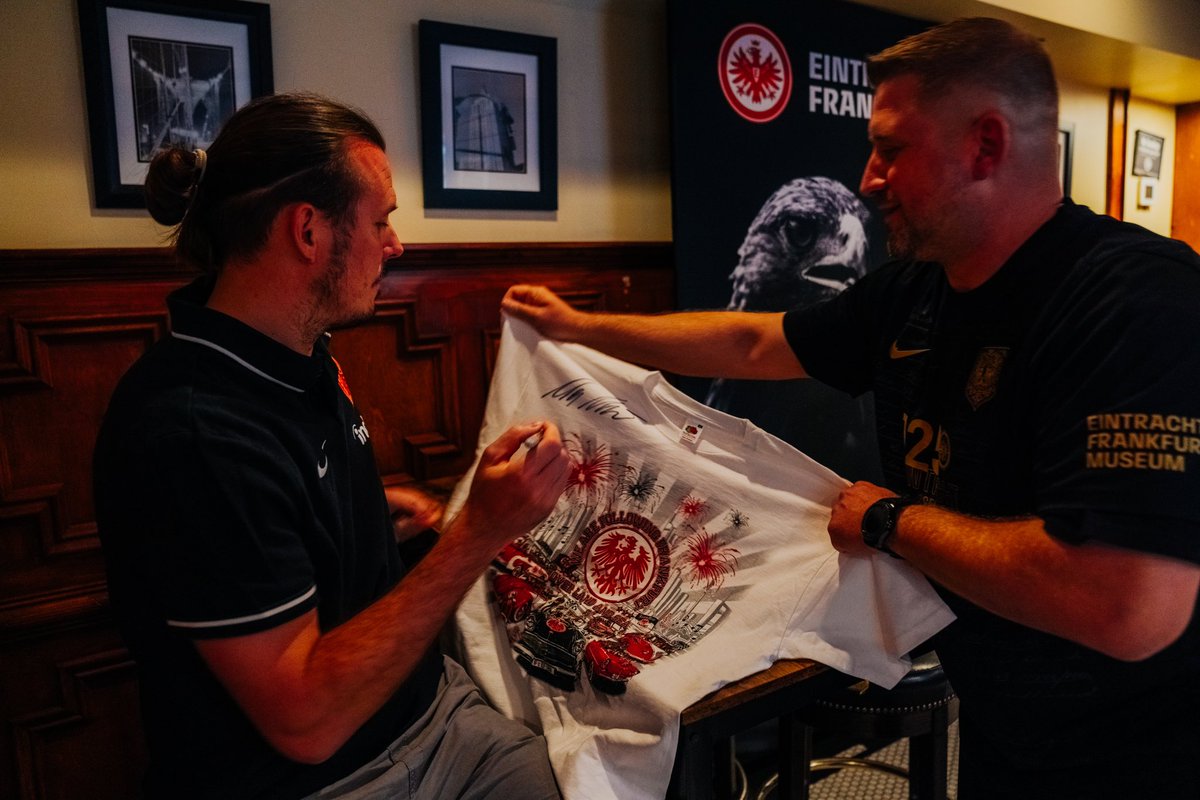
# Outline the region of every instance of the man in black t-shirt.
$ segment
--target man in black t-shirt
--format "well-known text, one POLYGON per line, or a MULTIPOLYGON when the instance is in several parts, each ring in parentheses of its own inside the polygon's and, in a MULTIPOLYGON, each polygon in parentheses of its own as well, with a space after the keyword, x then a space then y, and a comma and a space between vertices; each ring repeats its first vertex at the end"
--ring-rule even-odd
POLYGON ((868 60, 868 71, 876 88, 869 132, 873 148, 860 188, 882 211, 894 260, 821 306, 779 314, 700 312, 648 317, 580 313, 542 287, 512 287, 502 306, 555 338, 587 344, 628 360, 688 375, 775 379, 811 376, 854 394, 873 389, 886 487, 857 482, 842 493, 832 509, 829 532, 835 547, 847 555, 906 558, 936 584, 960 617, 933 642, 962 701, 959 798, 1195 798, 1200 796, 1200 689, 1200 622, 1193 620, 1200 575, 1200 350, 1189 344, 1200 336, 1200 260, 1187 246, 1093 213, 1063 198, 1057 172, 1057 90, 1049 59, 1037 41, 1002 21, 978 18, 937 25, 868 60))
POLYGON ((170 149, 155 157, 147 177, 147 200, 156 221, 174 225, 177 254, 206 273, 168 298, 172 329, 123 378, 110 403, 95 452, 95 497, 114 610, 139 667, 143 716, 151 759, 145 794, 157 798, 326 798, 363 796, 557 798, 543 739, 486 706, 460 667, 436 653, 435 639, 463 595, 503 545, 533 527, 549 512, 565 484, 568 460, 553 424, 533 423, 512 428, 485 450, 462 512, 441 524, 439 504, 414 491, 382 488, 366 423, 354 405, 348 382, 327 348, 327 329, 372 316, 384 261, 403 252, 388 218, 396 206, 392 178, 379 131, 362 113, 317 96, 288 93, 255 100, 230 117, 208 152, 170 149), (422 558, 400 549, 410 534, 437 523, 440 533, 422 558))

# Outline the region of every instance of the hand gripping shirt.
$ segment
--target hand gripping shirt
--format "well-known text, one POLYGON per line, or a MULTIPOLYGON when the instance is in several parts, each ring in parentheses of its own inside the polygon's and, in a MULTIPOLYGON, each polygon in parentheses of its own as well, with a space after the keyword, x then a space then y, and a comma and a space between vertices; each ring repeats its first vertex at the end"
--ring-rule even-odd
POLYGON ((354 406, 344 379, 322 340, 309 357, 296 353, 229 317, 204 307, 209 289, 202 280, 170 296, 171 332, 132 367, 114 392, 97 445, 94 470, 98 525, 108 566, 110 592, 116 616, 140 670, 141 705, 151 761, 145 789, 150 797, 300 797, 342 778, 383 751, 432 700, 441 660, 429 656, 411 679, 331 759, 317 766, 288 761, 265 742, 195 651, 194 638, 238 636, 268 630, 316 608, 322 631, 344 622, 391 588, 403 573, 366 425, 354 406))
MULTIPOLYGON (((1095 541, 1200 563, 1200 347, 1200 259, 1186 246, 1100 215, 1067 201, 1052 220, 1033 235, 987 283, 970 292, 954 293, 936 264, 902 262, 886 265, 823 306, 786 315, 783 329, 809 375, 853 394, 875 389, 879 441, 888 486, 897 492, 919 494, 949 508, 985 517, 1041 516, 1051 534, 1070 542, 1095 541)), ((981 747, 1003 755, 1010 768, 1091 764, 1134 763, 1129 747, 1158 747, 1196 716, 1197 631, 1195 623, 1174 646, 1143 663, 1123 664, 1079 645, 1005 621, 947 592, 959 619, 936 643, 951 682, 963 699, 964 724, 979 719, 981 747), (1128 716, 1129 727, 1113 727, 1128 716)), ((1194 722, 1178 741, 1196 742, 1194 722)))
MULTIPOLYGON (((664 796, 671 775, 681 711, 707 693, 783 658, 810 658, 890 687, 906 672, 905 654, 948 623, 952 617, 923 577, 905 563, 881 554, 870 558, 843 558, 832 549, 826 529, 832 500, 846 481, 750 423, 704 407, 667 384, 661 376, 582 347, 543 340, 523 322, 506 321, 479 445, 484 447, 510 425, 542 418, 558 424, 573 466, 567 486, 548 519, 506 548, 461 605, 457 618, 467 667, 494 706, 544 732, 557 779, 567 800, 623 800, 664 796)), ((457 488, 451 508, 463 503, 470 476, 457 488)))

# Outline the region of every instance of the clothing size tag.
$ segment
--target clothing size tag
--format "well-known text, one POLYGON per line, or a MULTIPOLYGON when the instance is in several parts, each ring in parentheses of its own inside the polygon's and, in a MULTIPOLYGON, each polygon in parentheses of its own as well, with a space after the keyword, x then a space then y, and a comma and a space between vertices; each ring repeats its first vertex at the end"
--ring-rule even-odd
POLYGON ((704 426, 700 421, 690 420, 686 420, 680 431, 680 443, 688 445, 694 449, 698 444, 703 434, 704 426))

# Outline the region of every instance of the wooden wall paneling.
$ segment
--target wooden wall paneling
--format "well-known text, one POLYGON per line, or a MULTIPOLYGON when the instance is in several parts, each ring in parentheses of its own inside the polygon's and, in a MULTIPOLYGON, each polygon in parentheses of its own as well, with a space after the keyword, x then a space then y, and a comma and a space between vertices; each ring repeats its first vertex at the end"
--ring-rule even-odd
POLYGON ((102 800, 119 800, 137 795, 146 758, 138 711, 136 667, 123 648, 98 652, 49 666, 57 679, 57 701, 12 720, 20 797, 102 800))
MULTIPOLYGON (((195 276, 161 249, 0 251, 0 798, 135 798, 145 761, 136 694, 136 672, 111 619, 92 507, 90 461, 94 440, 112 389, 129 365, 166 331, 165 295, 195 276)), ((580 307, 652 312, 671 308, 674 295, 670 245, 662 243, 413 245, 386 270, 374 319, 335 333, 332 345, 366 420, 386 482, 450 481, 470 464, 483 414, 500 328, 499 300, 509 285, 523 281, 550 285, 580 307)))
POLYGON ((161 279, 171 268, 131 253, 132 268, 125 271, 120 254, 95 251, 48 251, 0 254, 0 671, 0 776, 0 797, 133 797, 145 759, 137 710, 137 676, 109 614, 103 560, 96 534, 91 491, 91 451, 109 395, 128 366, 167 330, 162 295, 182 279, 161 279))
POLYGON ((1200 250, 1200 103, 1192 103, 1176 107, 1176 133, 1173 201, 1171 235, 1188 243, 1193 249, 1200 250))
POLYGON ((372 320, 335 333, 331 347, 345 374, 371 436, 380 470, 389 484, 423 480, 462 472, 463 447, 457 360, 453 341, 447 333, 418 332, 415 320, 418 297, 395 299, 380 298, 372 320))

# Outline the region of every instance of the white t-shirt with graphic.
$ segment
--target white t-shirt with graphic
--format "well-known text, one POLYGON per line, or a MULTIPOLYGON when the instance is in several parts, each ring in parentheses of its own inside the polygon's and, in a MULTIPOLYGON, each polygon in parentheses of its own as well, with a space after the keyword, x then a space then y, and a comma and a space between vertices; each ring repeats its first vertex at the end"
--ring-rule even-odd
MULTIPOLYGON (((501 711, 545 733, 557 778, 567 800, 623 800, 664 796, 672 770, 680 711, 708 693, 784 658, 808 658, 887 687, 895 684, 909 668, 904 655, 954 619, 922 575, 904 562, 882 554, 866 558, 841 556, 831 546, 827 530, 830 505, 846 481, 751 423, 707 408, 672 387, 657 374, 582 347, 543 339, 527 324, 506 319, 480 440, 480 449, 513 424, 540 419, 558 424, 573 465, 567 487, 547 520, 505 549, 464 600, 457 615, 462 660, 488 699, 501 711)), ((452 513, 464 501, 470 474, 451 498, 452 513)))

